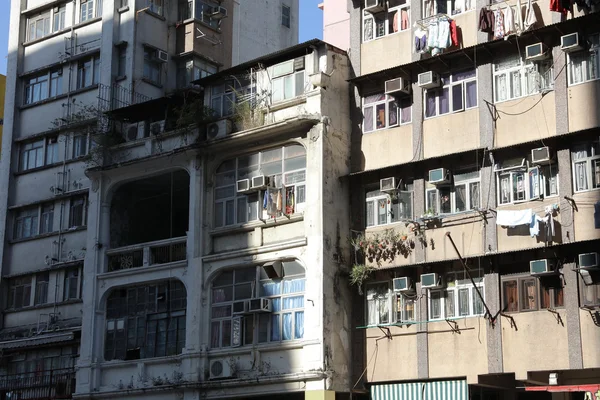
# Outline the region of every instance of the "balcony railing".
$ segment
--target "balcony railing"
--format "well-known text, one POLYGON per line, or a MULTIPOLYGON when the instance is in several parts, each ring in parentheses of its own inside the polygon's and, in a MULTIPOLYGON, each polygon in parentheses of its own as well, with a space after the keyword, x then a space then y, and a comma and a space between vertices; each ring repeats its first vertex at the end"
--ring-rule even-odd
POLYGON ((24 400, 29 399, 46 399, 50 400, 57 399, 71 399, 75 389, 75 373, 73 369, 62 369, 58 370, 54 370, 12 375, 0 376, 0 395, 5 394, 3 398, 24 400))
POLYGON ((175 238, 139 244, 120 248, 112 249, 107 251, 108 261, 108 272, 163 264, 186 260, 186 245, 187 237, 175 238))

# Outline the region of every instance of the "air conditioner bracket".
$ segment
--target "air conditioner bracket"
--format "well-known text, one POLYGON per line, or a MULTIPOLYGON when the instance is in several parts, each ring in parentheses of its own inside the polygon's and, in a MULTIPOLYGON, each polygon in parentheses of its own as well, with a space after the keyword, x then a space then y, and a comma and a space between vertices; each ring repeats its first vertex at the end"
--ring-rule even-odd
POLYGON ((389 327, 376 326, 382 331, 382 332, 385 336, 386 337, 390 340, 394 339, 393 338, 390 330, 389 327))
POLYGON ((461 334, 458 324, 456 321, 448 319, 445 319, 445 320, 450 327, 453 333, 456 333, 461 334))

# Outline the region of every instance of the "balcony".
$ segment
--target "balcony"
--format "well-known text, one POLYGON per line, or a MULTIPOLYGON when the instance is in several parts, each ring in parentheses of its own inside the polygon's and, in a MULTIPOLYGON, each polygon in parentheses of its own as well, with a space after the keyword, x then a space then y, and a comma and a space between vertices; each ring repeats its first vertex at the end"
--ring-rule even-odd
POLYGON ((25 400, 28 399, 45 399, 49 400, 56 399, 71 399, 75 389, 75 371, 72 369, 62 369, 58 370, 45 371, 22 374, 0 376, 0 398, 25 400))
POLYGON ((108 261, 108 272, 166 264, 186 260, 186 244, 187 236, 145 243, 113 249, 107 251, 108 261))

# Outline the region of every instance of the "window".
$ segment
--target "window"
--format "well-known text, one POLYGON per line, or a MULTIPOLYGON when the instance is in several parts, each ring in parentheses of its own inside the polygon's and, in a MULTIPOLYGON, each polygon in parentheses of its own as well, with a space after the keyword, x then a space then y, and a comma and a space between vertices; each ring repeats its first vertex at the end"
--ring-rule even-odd
POLYGON ((76 158, 81 157, 87 155, 88 145, 88 139, 87 135, 83 134, 85 135, 75 135, 73 138, 73 158, 76 158))
POLYGON ((475 107, 477 107, 477 87, 476 70, 470 70, 440 77, 444 87, 426 90, 425 95, 425 117, 429 118, 437 116, 461 111, 475 107))
POLYGON ((195 5, 196 19, 216 30, 220 30, 220 19, 211 18, 211 15, 215 6, 218 4, 202 1, 196 1, 195 5))
POLYGON ((568 53, 568 75, 569 85, 577 84, 598 79, 599 75, 598 76, 600 66, 599 64, 600 60, 599 56, 600 42, 600 34, 594 34, 586 37, 589 49, 577 52, 568 53))
POLYGON ((497 180, 498 204, 502 205, 531 200, 558 195, 558 168, 556 164, 552 164, 545 166, 539 166, 527 167, 524 159, 507 160, 497 171, 497 180))
POLYGON ((271 94, 273 103, 285 100, 291 99, 304 93, 305 91, 305 83, 304 58, 300 58, 295 60, 291 60, 273 67, 272 92, 271 94))
MULTIPOLYGON (((431 320, 461 317, 479 316, 484 314, 484 304, 473 285, 464 272, 451 272, 446 275, 446 288, 439 290, 429 290, 429 319, 431 320)), ((484 296, 484 280, 476 270, 472 270, 471 275, 481 295, 484 296)))
POLYGON ((69 223, 70 228, 76 227, 85 226, 87 222, 86 207, 87 209, 86 201, 86 197, 82 196, 71 198, 70 204, 69 223))
POLYGON ((117 65, 117 77, 125 77, 126 73, 127 47, 123 46, 119 46, 117 49, 117 54, 118 58, 117 65))
POLYGON ((372 191, 366 193, 366 227, 383 225, 405 220, 411 220, 413 217, 412 208, 413 210, 413 185, 409 184, 405 191, 399 191, 394 195, 382 192, 378 190, 372 191))
POLYGON ((84 22, 93 18, 94 18, 94 0, 81 0, 80 11, 80 16, 79 23, 84 22))
POLYGON ((216 117, 220 118, 222 117, 229 116, 233 114, 233 108, 235 101, 235 95, 233 87, 227 84, 222 84, 211 87, 211 107, 216 117))
POLYGON ((428 215, 448 214, 467 211, 480 208, 480 176, 479 171, 469 172, 470 173, 457 174, 453 176, 454 185, 442 185, 426 188, 426 210, 428 215))
POLYGON ((78 299, 80 298, 79 281, 79 268, 73 268, 65 271, 64 284, 63 288, 64 290, 63 297, 63 301, 78 299))
POLYGON ((25 85, 24 104, 31 104, 63 94, 62 69, 57 70, 51 70, 32 77, 26 78, 25 85))
POLYGON ((78 356, 78 346, 67 346, 61 347, 46 347, 23 351, 16 353, 12 353, 7 364, 8 375, 18 375, 29 374, 29 376, 24 378, 24 382, 32 382, 32 388, 45 384, 42 382, 57 382, 53 385, 54 389, 52 394, 56 393, 58 397, 65 397, 66 393, 60 391, 65 389, 70 385, 61 385, 62 375, 56 374, 56 370, 70 369, 74 369, 76 360, 78 356))
POLYGON ((42 206, 41 215, 41 221, 40 232, 41 234, 53 232, 54 212, 54 203, 49 203, 42 206))
POLYGON ((24 277, 20 278, 16 278, 9 281, 8 308, 16 309, 29 306, 31 301, 31 277, 24 277))
POLYGON ((21 239, 33 237, 38 235, 39 223, 39 210, 37 206, 32 208, 24 209, 17 212, 15 224, 15 239, 21 239))
POLYGON ((163 14, 163 0, 146 0, 146 5, 148 9, 152 12, 162 16, 163 14))
POLYGON ((410 18, 409 14, 410 10, 410 2, 406 0, 390 0, 388 10, 373 14, 367 11, 363 11, 363 42, 365 42, 406 30, 411 26, 409 24, 410 18))
POLYGON ((44 140, 38 140, 40 141, 30 142, 22 145, 20 155, 20 170, 23 171, 43 166, 44 164, 44 140))
POLYGON ((161 84, 161 70, 162 62, 158 58, 157 54, 157 50, 146 47, 144 49, 144 64, 143 77, 148 80, 156 84, 161 84))
POLYGON ((98 56, 94 57, 91 57, 81 61, 78 63, 77 76, 77 89, 83 88, 98 84, 99 80, 100 70, 100 60, 98 56))
POLYGON ((102 17, 102 11, 103 1, 105 0, 96 0, 97 2, 96 17, 102 17))
POLYGON ((282 5, 282 20, 281 24, 289 29, 291 25, 291 9, 290 7, 286 5, 282 5))
POLYGON ((443 14, 454 15, 471 10, 475 9, 475 1, 471 0, 460 1, 454 0, 423 0, 423 18, 426 18, 435 15, 439 13, 443 14))
POLYGON ((36 275, 36 283, 35 296, 34 305, 44 304, 48 302, 48 298, 49 272, 44 272, 36 275))
POLYGON ((216 172, 214 199, 215 227, 220 227, 243 223, 284 213, 289 215, 294 213, 303 211, 306 200, 306 150, 300 145, 291 145, 263 151, 240 157, 223 162, 216 172), (247 194, 237 194, 236 189, 236 180, 249 179, 262 175, 268 177, 275 183, 271 191, 263 191, 247 194), (278 208, 276 203, 272 204, 271 193, 277 198, 280 192, 281 200, 278 208))
POLYGON ((389 282, 380 282, 367 285, 366 289, 367 313, 367 325, 371 326, 394 323, 398 323, 415 320, 415 304, 416 296, 402 293, 396 293, 391 290, 389 282))
POLYGON ((59 161, 58 158, 58 138, 56 137, 50 137, 46 139, 46 154, 45 163, 46 165, 55 163, 59 161))
POLYGON ((502 303, 504 312, 514 312, 531 311, 543 309, 551 309, 564 306, 564 296, 563 289, 560 277, 543 277, 537 278, 530 275, 525 275, 521 276, 506 276, 502 278, 502 303))
POLYGON ((191 82, 208 76, 216 73, 218 69, 215 65, 200 59, 196 59, 192 60, 187 60, 184 64, 180 64, 178 71, 178 84, 180 88, 189 86, 191 82))
POLYGON ((194 2, 191 0, 179 0, 178 5, 178 21, 184 21, 188 19, 192 18, 193 12, 194 2))
POLYGON ((122 288, 113 290, 107 301, 106 326, 104 357, 106 361, 115 359, 126 360, 168 356, 180 354, 185 345, 187 300, 185 287, 180 281, 170 280, 160 283, 122 288))
POLYGON ((61 30, 65 28, 66 5, 62 5, 53 9, 53 31, 56 32, 61 30))
POLYGON ((575 192, 580 192, 593 189, 600 188, 600 147, 598 142, 594 142, 592 143, 584 144, 574 147, 572 153, 574 188, 575 192))
POLYGON ((363 134, 377 130, 411 123, 412 105, 412 98, 403 98, 397 102, 392 96, 387 96, 384 94, 376 94, 363 98, 363 134))
POLYGON ((48 10, 42 13, 41 13, 36 16, 28 18, 28 41, 32 41, 43 37, 51 33, 50 19, 51 21, 51 10, 48 10))
POLYGON ((494 64, 494 98, 496 103, 503 101, 510 100, 539 93, 544 90, 548 90, 553 88, 553 81, 552 60, 548 60, 535 62, 526 62, 518 55, 505 59, 500 62, 494 64))
POLYGON ((262 267, 251 267, 222 272, 212 283, 211 314, 211 348, 219 348, 302 339, 304 335, 304 310, 305 272, 303 267, 296 261, 284 261, 282 267, 283 277, 276 279, 269 279, 262 267), (271 312, 255 313, 249 313, 237 312, 240 304, 258 298, 269 299, 271 306, 271 312))

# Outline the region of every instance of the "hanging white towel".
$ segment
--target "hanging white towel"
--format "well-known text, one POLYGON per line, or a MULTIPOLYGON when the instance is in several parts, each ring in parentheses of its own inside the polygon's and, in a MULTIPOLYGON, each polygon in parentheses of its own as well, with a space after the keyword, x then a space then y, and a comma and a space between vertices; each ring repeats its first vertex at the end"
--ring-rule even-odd
POLYGON ((516 16, 515 27, 517 35, 520 35, 523 30, 523 21, 522 8, 520 0, 516 0, 516 16))
POLYGON ((526 8, 524 26, 524 31, 528 30, 532 28, 536 25, 537 21, 537 19, 535 15, 535 12, 532 6, 532 1, 528 0, 527 6, 526 8))
POLYGON ((514 14, 512 7, 508 6, 504 11, 504 29, 505 39, 507 35, 515 33, 514 14))
POLYGON ((539 222, 546 222, 546 218, 541 217, 534 214, 532 217, 532 220, 530 226, 530 235, 531 237, 538 236, 539 234, 539 222))
POLYGON ((438 32, 437 47, 442 48, 440 49, 445 49, 449 47, 451 43, 450 34, 450 29, 449 21, 444 19, 440 19, 438 23, 438 32))
POLYGON ((532 220, 533 214, 532 209, 527 209, 525 210, 501 210, 497 211, 496 224, 499 225, 512 227, 520 225, 532 225, 532 220))
POLYGON ((548 240, 554 237, 554 227, 553 210, 554 210, 553 206, 547 206, 545 209, 546 215, 547 231, 549 237, 550 235, 550 237, 546 239, 548 240))

